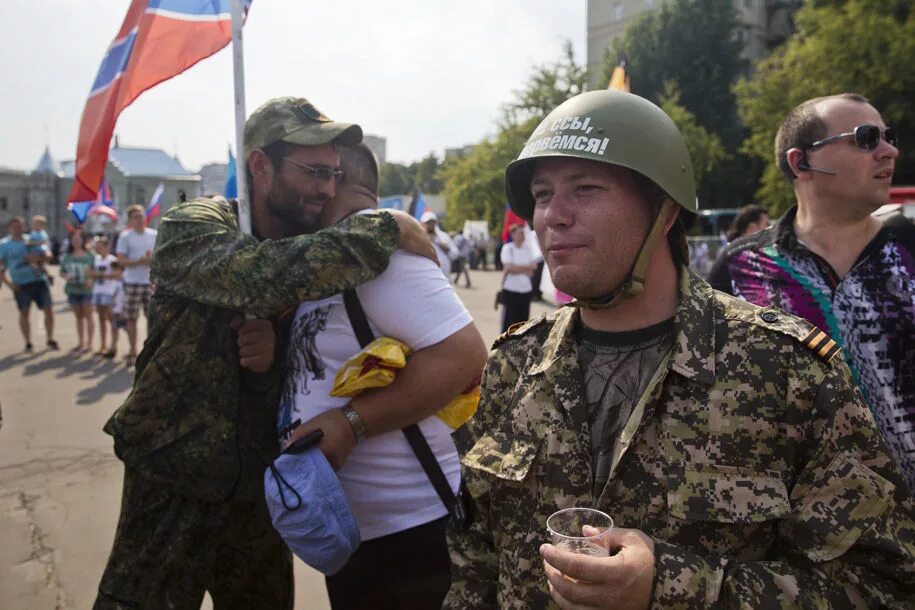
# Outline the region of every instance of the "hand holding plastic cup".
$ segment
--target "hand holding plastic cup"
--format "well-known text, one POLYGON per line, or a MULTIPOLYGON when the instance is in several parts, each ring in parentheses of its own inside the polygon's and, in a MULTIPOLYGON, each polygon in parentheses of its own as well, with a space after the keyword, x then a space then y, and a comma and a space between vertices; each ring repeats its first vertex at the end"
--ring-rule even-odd
POLYGON ((551 537, 552 544, 557 548, 579 554, 597 557, 605 557, 610 555, 608 542, 613 528, 613 519, 608 515, 595 509, 587 508, 567 508, 554 513, 546 520, 546 525, 551 537))

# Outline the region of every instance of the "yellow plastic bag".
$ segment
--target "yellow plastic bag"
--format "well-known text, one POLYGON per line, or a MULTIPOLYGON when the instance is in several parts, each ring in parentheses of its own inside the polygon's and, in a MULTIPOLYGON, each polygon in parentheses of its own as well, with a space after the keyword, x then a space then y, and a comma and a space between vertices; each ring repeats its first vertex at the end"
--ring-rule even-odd
POLYGON ((390 338, 382 337, 373 341, 357 354, 346 361, 336 375, 334 387, 331 392, 331 396, 340 397, 353 397, 365 390, 389 385, 394 381, 397 369, 403 368, 406 364, 406 358, 412 352, 405 344, 390 338))
MULTIPOLYGON (((396 376, 396 371, 404 367, 408 356, 412 353, 408 346, 399 341, 386 337, 382 337, 375 340, 354 356, 346 361, 336 375, 331 395, 337 397, 353 397, 368 389, 383 387, 392 384, 396 376)), ((453 429, 457 429, 475 413, 480 399, 479 377, 466 389, 435 415, 453 429)))
POLYGON ((436 414, 443 422, 453 429, 457 429, 473 416, 477 409, 480 398, 480 389, 479 380, 476 381, 470 389, 460 394, 436 414))

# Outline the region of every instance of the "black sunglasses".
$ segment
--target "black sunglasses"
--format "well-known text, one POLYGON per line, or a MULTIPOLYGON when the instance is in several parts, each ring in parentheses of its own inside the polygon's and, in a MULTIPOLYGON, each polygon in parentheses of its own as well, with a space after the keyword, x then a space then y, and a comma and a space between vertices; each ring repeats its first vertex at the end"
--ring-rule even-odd
POLYGON ((882 137, 890 146, 898 147, 898 141, 896 133, 894 129, 889 127, 882 129, 875 125, 865 124, 857 126, 852 132, 847 132, 827 137, 810 144, 806 149, 814 149, 838 140, 853 136, 856 146, 861 149, 867 151, 874 151, 878 146, 882 137))
POLYGON ((317 179, 326 182, 333 179, 337 182, 341 182, 345 175, 345 171, 339 168, 321 167, 313 166, 298 162, 289 157, 282 157, 286 160, 310 174, 317 179))

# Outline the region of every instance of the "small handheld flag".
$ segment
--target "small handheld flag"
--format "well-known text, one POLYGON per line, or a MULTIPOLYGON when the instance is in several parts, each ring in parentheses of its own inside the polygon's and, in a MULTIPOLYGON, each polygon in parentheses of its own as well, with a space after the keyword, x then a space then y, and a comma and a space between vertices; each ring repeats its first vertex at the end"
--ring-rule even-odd
POLYGON ((615 89, 627 92, 631 91, 630 79, 626 71, 626 60, 622 59, 619 64, 614 68, 608 85, 608 89, 615 89))
POLYGON ((151 220, 160 214, 160 206, 164 191, 164 183, 160 183, 154 192, 145 210, 145 219, 147 226, 151 220))

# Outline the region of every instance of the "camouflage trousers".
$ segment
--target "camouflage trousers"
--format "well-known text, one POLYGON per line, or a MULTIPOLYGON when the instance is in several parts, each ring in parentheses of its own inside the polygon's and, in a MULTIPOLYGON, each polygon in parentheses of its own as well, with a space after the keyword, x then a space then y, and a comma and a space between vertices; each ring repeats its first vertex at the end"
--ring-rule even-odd
POLYGON ((212 598, 215 610, 292 609, 294 584, 291 554, 272 526, 262 493, 259 501, 212 504, 175 494, 138 474, 128 471, 125 475, 121 512, 112 550, 100 584, 94 610, 105 610, 133 608, 154 609, 199 609, 206 590, 212 598))

